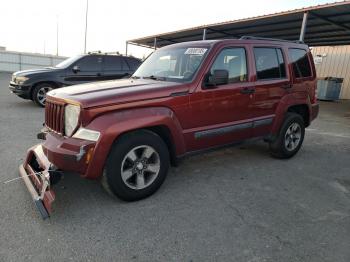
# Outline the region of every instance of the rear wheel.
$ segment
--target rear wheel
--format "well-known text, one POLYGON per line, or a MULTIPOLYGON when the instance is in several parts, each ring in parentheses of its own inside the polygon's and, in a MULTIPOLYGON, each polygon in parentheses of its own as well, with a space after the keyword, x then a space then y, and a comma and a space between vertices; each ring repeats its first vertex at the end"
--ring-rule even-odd
POLYGON ((303 119, 299 114, 293 113, 287 113, 284 123, 283 123, 278 136, 274 141, 270 143, 270 147, 271 155, 277 158, 289 158, 293 156, 298 152, 302 145, 304 139, 305 131, 305 125, 303 119))
POLYGON ((34 89, 32 93, 32 100, 38 105, 44 108, 46 100, 46 96, 47 92, 48 92, 55 88, 54 87, 52 84, 45 83, 39 84, 34 88, 34 89))
POLYGON ((102 184, 108 192, 111 192, 121 199, 127 201, 133 201, 145 198, 156 192, 164 181, 168 171, 169 165, 169 153, 166 145, 162 139, 156 134, 147 130, 140 130, 124 135, 113 145, 106 164, 102 180, 102 184))

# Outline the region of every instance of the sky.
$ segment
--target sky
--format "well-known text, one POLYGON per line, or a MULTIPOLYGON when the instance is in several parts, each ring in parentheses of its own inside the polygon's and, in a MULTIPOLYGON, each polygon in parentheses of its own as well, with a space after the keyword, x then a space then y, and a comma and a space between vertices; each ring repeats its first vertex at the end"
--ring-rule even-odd
MULTIPOLYGON (((87 51, 117 52, 125 53, 125 44, 126 40, 207 24, 274 13, 287 10, 332 2, 332 0, 246 0, 242 1, 226 0, 204 1, 176 0, 149 0, 145 1, 139 0, 89 0, 87 40, 87 51)), ((57 24, 58 22, 58 54, 64 56, 70 56, 84 52, 84 39, 86 0, 0 0, 0 46, 5 46, 7 50, 52 54, 56 54, 57 48, 56 42, 57 24)), ((128 53, 138 57, 142 57, 151 51, 141 47, 129 46, 128 53)))

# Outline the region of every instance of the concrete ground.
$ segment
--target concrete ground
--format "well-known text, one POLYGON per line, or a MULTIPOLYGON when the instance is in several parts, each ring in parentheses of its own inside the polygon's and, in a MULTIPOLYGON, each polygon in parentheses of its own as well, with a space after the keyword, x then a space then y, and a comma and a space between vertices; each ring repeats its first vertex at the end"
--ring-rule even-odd
MULTIPOLYGON (((350 103, 322 102, 320 116, 308 129, 302 149, 292 160, 276 160, 269 156, 267 144, 260 142, 221 150, 187 158, 179 167, 172 169, 160 190, 148 199, 132 203, 126 203, 109 197, 96 181, 88 181, 71 174, 57 185, 55 208, 52 218, 42 221, 22 181, 6 184, 0 183, 0 261, 198 261, 313 261, 350 262, 350 103)), ((9 74, 0 74, 0 182, 18 177, 18 166, 22 162, 28 148, 37 143, 36 134, 42 126, 44 110, 35 106, 31 101, 25 101, 8 92, 9 74)))

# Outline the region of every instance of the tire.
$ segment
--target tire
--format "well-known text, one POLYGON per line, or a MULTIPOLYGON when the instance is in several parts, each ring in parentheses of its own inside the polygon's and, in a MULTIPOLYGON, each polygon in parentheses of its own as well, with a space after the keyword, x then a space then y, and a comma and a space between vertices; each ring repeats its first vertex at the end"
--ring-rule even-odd
POLYGON ((37 105, 41 107, 45 107, 46 95, 46 93, 50 91, 55 88, 52 84, 45 83, 41 83, 41 84, 36 85, 32 93, 32 99, 37 105))
POLYGON ((284 121, 281 127, 278 137, 272 142, 270 142, 270 151, 272 156, 281 159, 287 159, 293 157, 300 149, 302 145, 304 139, 305 131, 305 126, 303 118, 299 114, 293 113, 287 113, 284 121))
POLYGON ((147 197, 156 192, 165 180, 169 167, 169 152, 167 147, 163 140, 156 134, 147 130, 139 130, 126 134, 121 137, 114 143, 107 159, 102 180, 102 185, 108 193, 112 193, 124 201, 136 201, 147 197))

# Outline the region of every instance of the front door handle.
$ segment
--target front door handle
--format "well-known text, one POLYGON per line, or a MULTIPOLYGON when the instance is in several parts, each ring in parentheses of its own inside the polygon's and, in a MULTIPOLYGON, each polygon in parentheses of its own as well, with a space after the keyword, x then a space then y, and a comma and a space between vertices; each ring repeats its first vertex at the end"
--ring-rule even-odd
POLYGON ((240 93, 245 94, 251 94, 255 92, 255 88, 253 87, 245 87, 241 89, 240 92, 240 93))

